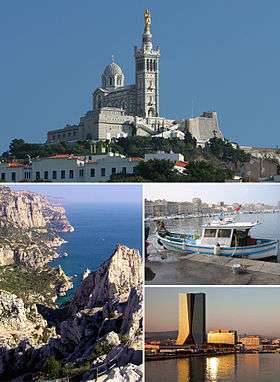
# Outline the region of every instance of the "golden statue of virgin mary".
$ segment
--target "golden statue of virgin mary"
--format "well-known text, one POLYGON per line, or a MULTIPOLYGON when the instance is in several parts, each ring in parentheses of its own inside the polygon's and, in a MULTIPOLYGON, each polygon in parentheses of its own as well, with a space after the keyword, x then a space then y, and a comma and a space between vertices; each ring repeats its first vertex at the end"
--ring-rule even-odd
POLYGON ((151 13, 150 11, 146 9, 144 12, 145 28, 145 33, 150 33, 151 19, 151 13))

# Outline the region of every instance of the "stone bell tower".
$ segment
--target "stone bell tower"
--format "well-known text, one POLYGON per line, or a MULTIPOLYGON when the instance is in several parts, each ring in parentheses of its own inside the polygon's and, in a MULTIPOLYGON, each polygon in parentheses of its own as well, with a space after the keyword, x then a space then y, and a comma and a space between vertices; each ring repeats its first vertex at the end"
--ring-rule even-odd
POLYGON ((136 69, 135 71, 136 75, 136 115, 145 118, 154 118, 159 116, 159 66, 160 50, 158 46, 154 51, 152 42, 151 25, 151 12, 146 9, 144 13, 145 27, 144 32, 142 35, 142 44, 141 48, 135 47, 134 53, 136 69))

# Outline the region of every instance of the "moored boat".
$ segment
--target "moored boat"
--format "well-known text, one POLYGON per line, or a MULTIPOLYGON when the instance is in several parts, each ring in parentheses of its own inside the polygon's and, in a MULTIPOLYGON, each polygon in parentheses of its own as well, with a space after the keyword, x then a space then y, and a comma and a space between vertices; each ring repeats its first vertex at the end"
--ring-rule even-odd
POLYGON ((236 222, 231 219, 224 220, 214 221, 208 224, 202 225, 202 233, 200 237, 193 234, 183 234, 171 232, 165 229, 164 225, 161 225, 157 231, 158 242, 163 245, 166 249, 179 252, 185 254, 190 253, 210 255, 216 255, 247 258, 250 259, 263 259, 277 256, 278 252, 278 240, 263 238, 253 238, 250 234, 250 230, 261 222, 236 222))

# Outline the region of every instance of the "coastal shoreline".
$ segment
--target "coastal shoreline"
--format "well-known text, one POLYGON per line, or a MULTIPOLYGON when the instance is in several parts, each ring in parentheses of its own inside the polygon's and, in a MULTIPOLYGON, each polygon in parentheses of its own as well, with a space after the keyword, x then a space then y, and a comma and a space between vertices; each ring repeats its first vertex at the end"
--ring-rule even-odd
MULTIPOLYGON (((219 213, 214 213, 210 214, 208 213, 206 214, 187 214, 173 215, 167 216, 147 217, 145 219, 145 223, 148 222, 153 222, 159 220, 172 220, 200 218, 205 218, 209 217, 209 218, 213 217, 218 216, 221 214, 219 213)), ((254 211, 246 211, 238 212, 238 214, 235 214, 231 212, 224 212, 222 213, 226 216, 233 216, 244 215, 249 214, 247 215, 254 214, 268 214, 279 213, 280 209, 275 209, 270 211, 271 210, 262 211, 264 210, 254 211)))

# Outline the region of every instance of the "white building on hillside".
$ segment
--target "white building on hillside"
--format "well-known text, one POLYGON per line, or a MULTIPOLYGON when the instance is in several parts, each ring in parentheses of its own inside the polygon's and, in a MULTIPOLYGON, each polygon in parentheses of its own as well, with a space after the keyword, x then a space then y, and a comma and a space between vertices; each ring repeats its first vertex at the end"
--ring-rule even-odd
POLYGON ((0 178, 2 182, 44 181, 45 182, 105 182, 109 181, 111 176, 118 173, 127 174, 133 174, 135 168, 142 159, 140 158, 128 158, 110 153, 105 155, 97 155, 85 157, 77 157, 70 155, 57 155, 45 158, 33 159, 31 166, 24 166, 17 163, 10 164, 4 163, 0 163, 0 178))
POLYGON ((145 160, 168 160, 173 162, 180 161, 184 161, 184 155, 183 155, 179 153, 172 153, 174 152, 167 153, 163 151, 156 151, 158 152, 145 154, 145 160))
POLYGON ((132 157, 128 158, 121 155, 111 153, 99 155, 93 155, 80 157, 67 154, 61 154, 43 158, 35 158, 30 165, 25 165, 18 163, 0 163, 0 180, 3 182, 31 182, 35 181, 50 182, 105 182, 109 181, 112 175, 117 174, 129 175, 134 173, 136 167, 141 161, 145 161, 153 159, 164 160, 168 160, 174 162, 174 169, 183 172, 188 163, 184 161, 184 156, 181 154, 158 152, 145 155, 145 159, 137 157, 132 157))
POLYGON ((32 167, 29 165, 25 165, 15 162, 11 163, 0 163, 0 181, 3 182, 8 182, 31 181, 32 179, 32 167))

